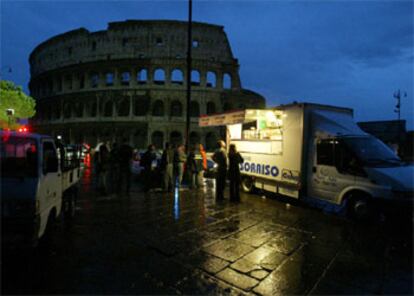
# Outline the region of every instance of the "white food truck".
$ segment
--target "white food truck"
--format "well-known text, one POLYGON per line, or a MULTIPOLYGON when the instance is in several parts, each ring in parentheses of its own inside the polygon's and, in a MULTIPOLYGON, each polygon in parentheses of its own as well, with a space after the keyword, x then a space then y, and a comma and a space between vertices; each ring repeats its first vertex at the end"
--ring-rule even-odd
POLYGON ((77 191, 77 186, 80 176, 80 170, 79 161, 73 158, 69 161, 65 157, 64 145, 56 146, 52 137, 25 132, 18 132, 0 131, 1 141, 0 151, 1 171, 0 179, 1 189, 2 231, 2 244, 6 246, 35 246, 39 240, 52 226, 61 213, 67 218, 71 218, 74 214, 77 191))
POLYGON ((365 215, 376 202, 399 201, 412 205, 414 188, 414 166, 403 163, 391 149, 379 140, 361 130, 353 120, 353 109, 306 103, 295 103, 268 109, 255 110, 250 109, 200 117, 199 126, 227 126, 227 144, 234 143, 244 159, 244 163, 240 166, 242 177, 242 189, 248 192, 256 188, 290 197, 332 206, 337 209, 346 209, 351 215, 365 215))

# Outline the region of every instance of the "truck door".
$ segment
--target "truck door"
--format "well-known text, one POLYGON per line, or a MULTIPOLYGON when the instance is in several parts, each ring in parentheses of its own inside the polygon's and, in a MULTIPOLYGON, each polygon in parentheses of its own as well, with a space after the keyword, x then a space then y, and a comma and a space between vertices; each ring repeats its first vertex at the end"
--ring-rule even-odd
POLYGON ((61 187, 61 174, 59 170, 57 153, 54 145, 51 139, 43 139, 41 144, 42 146, 42 171, 40 196, 39 197, 40 209, 43 221, 47 220, 50 210, 55 206, 58 214, 60 210, 61 202, 61 196, 62 192, 61 187))
POLYGON ((346 148, 340 140, 333 138, 329 139, 320 139, 316 141, 315 153, 314 153, 312 170, 309 176, 309 185, 308 194, 313 197, 325 200, 334 203, 339 203, 339 195, 345 188, 354 184, 355 182, 355 176, 346 172, 343 168, 345 167, 344 163, 350 163, 352 157, 348 152, 346 148))

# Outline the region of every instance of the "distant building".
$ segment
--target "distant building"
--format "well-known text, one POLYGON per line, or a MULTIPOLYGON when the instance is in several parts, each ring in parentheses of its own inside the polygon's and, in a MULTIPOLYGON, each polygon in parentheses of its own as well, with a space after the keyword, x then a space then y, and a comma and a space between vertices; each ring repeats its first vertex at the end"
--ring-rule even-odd
POLYGON ((192 99, 190 107, 191 123, 190 143, 200 142, 212 150, 220 134, 219 129, 198 127, 198 117, 202 114, 211 114, 236 109, 265 107, 265 99, 260 95, 252 91, 243 89, 240 81, 238 60, 234 57, 229 42, 222 26, 194 22, 193 27, 192 54, 193 58, 191 74, 186 72, 187 32, 187 23, 179 21, 150 21, 128 20, 126 21, 109 23, 107 30, 92 32, 82 28, 55 36, 37 46, 30 55, 31 80, 29 86, 31 94, 36 100, 37 115, 32 122, 34 129, 40 132, 54 135, 61 134, 68 142, 86 142, 93 145, 101 141, 118 141, 124 137, 128 138, 130 143, 136 147, 143 148, 152 142, 160 149, 165 142, 180 143, 184 141, 186 113, 186 76, 191 75, 192 99))
POLYGON ((409 160, 413 160, 413 154, 414 156, 413 148, 414 134, 412 130, 407 132, 406 127, 406 120, 390 120, 388 121, 378 121, 362 122, 358 122, 359 127, 366 132, 373 135, 381 140, 386 144, 392 148, 404 159, 409 160))

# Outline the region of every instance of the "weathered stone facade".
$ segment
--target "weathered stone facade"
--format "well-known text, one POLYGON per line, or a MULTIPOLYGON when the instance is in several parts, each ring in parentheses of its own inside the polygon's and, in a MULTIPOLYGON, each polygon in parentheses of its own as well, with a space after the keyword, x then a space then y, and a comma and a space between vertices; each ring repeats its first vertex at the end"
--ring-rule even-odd
MULTIPOLYGON (((184 141, 186 110, 186 69, 187 23, 178 21, 129 21, 110 23, 106 31, 90 32, 83 28, 55 36, 36 47, 30 56, 31 78, 29 87, 31 94, 37 101, 37 114, 32 123, 35 130, 53 135, 60 134, 69 142, 86 142, 93 145, 100 141, 117 141, 126 136, 135 147, 142 148, 153 142, 159 148, 167 141, 177 143, 184 141)), ((260 108, 266 105, 263 97, 249 90, 242 89, 239 74, 238 60, 234 58, 226 35, 222 26, 200 23, 193 23, 192 69, 191 76, 192 84, 191 123, 190 142, 201 142, 211 149, 219 135, 218 129, 198 128, 198 115, 208 114, 249 107, 260 108)))

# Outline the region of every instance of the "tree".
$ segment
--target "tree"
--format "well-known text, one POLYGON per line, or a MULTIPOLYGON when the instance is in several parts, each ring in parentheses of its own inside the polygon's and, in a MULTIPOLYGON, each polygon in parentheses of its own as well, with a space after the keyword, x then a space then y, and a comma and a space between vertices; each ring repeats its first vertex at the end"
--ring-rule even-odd
POLYGON ((0 128, 8 128, 10 123, 10 129, 15 129, 17 126, 16 119, 21 118, 29 118, 35 116, 35 100, 31 97, 25 94, 20 86, 16 86, 13 82, 10 81, 0 80, 0 128), (14 109, 14 114, 9 117, 6 111, 8 109, 14 109))

